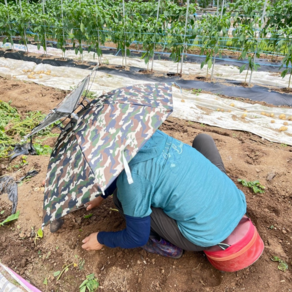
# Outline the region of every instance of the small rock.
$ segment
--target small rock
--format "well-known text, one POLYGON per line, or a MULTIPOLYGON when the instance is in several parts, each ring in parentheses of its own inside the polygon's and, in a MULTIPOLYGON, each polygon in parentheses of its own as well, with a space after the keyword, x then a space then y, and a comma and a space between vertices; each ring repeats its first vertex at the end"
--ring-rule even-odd
POLYGON ((75 221, 77 224, 81 224, 82 218, 81 217, 77 217, 76 216, 75 221))
POLYGON ((261 171, 258 169, 256 169, 256 172, 259 173, 261 171))
POLYGON ((119 257, 121 257, 123 253, 121 252, 123 251, 118 251, 120 252, 117 252, 116 256, 119 257))
POLYGON ((142 255, 144 257, 148 256, 147 255, 147 252, 144 250, 142 250, 139 252, 141 256, 142 255))
POLYGON ((19 233, 20 238, 24 238, 25 236, 25 234, 21 232, 20 235, 19 233))
POLYGON ((276 173, 272 172, 268 174, 266 178, 267 181, 271 181, 276 175, 276 173))
POLYGON ((284 228, 282 231, 283 234, 286 234, 287 232, 284 228))

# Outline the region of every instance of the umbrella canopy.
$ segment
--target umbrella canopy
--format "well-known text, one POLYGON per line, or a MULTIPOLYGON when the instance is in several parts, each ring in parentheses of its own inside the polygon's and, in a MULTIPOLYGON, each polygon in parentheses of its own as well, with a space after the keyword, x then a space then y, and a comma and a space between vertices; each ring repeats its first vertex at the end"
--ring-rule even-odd
POLYGON ((119 89, 102 96, 98 99, 94 100, 84 109, 79 113, 77 122, 68 124, 59 137, 50 159, 46 180, 44 203, 44 225, 69 213, 103 193, 107 188, 125 168, 129 183, 131 183, 131 175, 128 167, 128 163, 171 113, 173 109, 172 100, 172 89, 170 84, 144 84, 119 89))
POLYGON ((24 139, 26 139, 34 135, 60 119, 63 118, 70 116, 75 110, 78 107, 80 99, 84 90, 85 90, 90 80, 90 76, 88 76, 82 80, 77 86, 76 89, 66 96, 62 102, 46 116, 44 120, 29 133, 24 139))

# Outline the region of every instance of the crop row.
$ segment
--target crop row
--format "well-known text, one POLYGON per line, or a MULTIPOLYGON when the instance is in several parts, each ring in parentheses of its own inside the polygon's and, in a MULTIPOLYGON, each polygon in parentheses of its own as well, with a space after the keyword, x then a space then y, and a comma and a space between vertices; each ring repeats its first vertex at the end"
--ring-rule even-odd
POLYGON ((5 36, 5 39, 13 43, 13 37, 18 36, 23 44, 27 45, 28 39, 33 37, 36 42, 46 50, 49 38, 56 41, 58 47, 65 53, 69 39, 76 53, 82 55, 85 45, 88 50, 94 50, 98 56, 102 56, 101 46, 107 41, 115 43, 118 50, 123 52, 125 66, 127 57, 130 53, 129 47, 134 42, 140 44, 145 52, 142 57, 148 65, 153 60, 155 50, 168 51, 173 61, 181 64, 180 73, 182 73, 184 55, 190 48, 200 48, 200 54, 207 56, 201 65, 212 69, 211 79, 212 78, 216 57, 220 56, 224 50, 234 50, 239 52, 239 58, 245 61, 240 69, 241 73, 245 68, 250 75, 251 82, 252 72, 260 66, 256 63, 256 57, 263 53, 283 56, 282 63, 282 77, 290 74, 288 88, 290 86, 292 71, 292 46, 291 42, 292 30, 292 5, 291 1, 280 0, 273 4, 266 0, 240 0, 219 9, 215 15, 207 14, 197 20, 194 14, 198 7, 194 4, 188 4, 180 6, 169 0, 149 1, 112 1, 82 0, 76 1, 60 0, 54 0, 32 3, 20 0, 16 3, 0 4, 0 33, 5 36))

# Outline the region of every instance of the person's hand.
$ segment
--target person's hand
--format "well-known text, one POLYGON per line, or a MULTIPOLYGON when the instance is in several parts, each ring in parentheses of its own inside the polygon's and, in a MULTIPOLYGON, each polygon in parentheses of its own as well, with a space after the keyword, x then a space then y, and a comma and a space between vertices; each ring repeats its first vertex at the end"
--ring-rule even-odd
POLYGON ((97 233, 93 233, 91 234, 82 241, 82 244, 83 242, 82 248, 88 251, 94 250, 98 250, 102 249, 103 245, 98 242, 97 237, 98 231, 97 233))
POLYGON ((86 209, 88 211, 95 208, 100 206, 103 203, 104 199, 100 196, 91 201, 86 204, 85 203, 86 209))

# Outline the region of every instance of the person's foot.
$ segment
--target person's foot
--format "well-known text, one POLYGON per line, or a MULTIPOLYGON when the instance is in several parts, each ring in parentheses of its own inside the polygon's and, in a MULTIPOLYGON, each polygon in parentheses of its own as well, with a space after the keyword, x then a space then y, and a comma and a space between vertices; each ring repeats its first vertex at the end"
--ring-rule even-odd
POLYGON ((150 236, 148 241, 142 248, 148 252, 158 254, 162 256, 173 258, 177 259, 181 257, 183 253, 183 249, 180 248, 168 242, 164 239, 162 238, 158 239, 154 237, 150 236))
POLYGON ((53 233, 57 232, 60 229, 64 222, 61 218, 58 219, 50 223, 50 232, 53 233))
POLYGON ((104 199, 100 196, 91 201, 85 204, 86 210, 88 211, 98 207, 101 205, 104 199))

